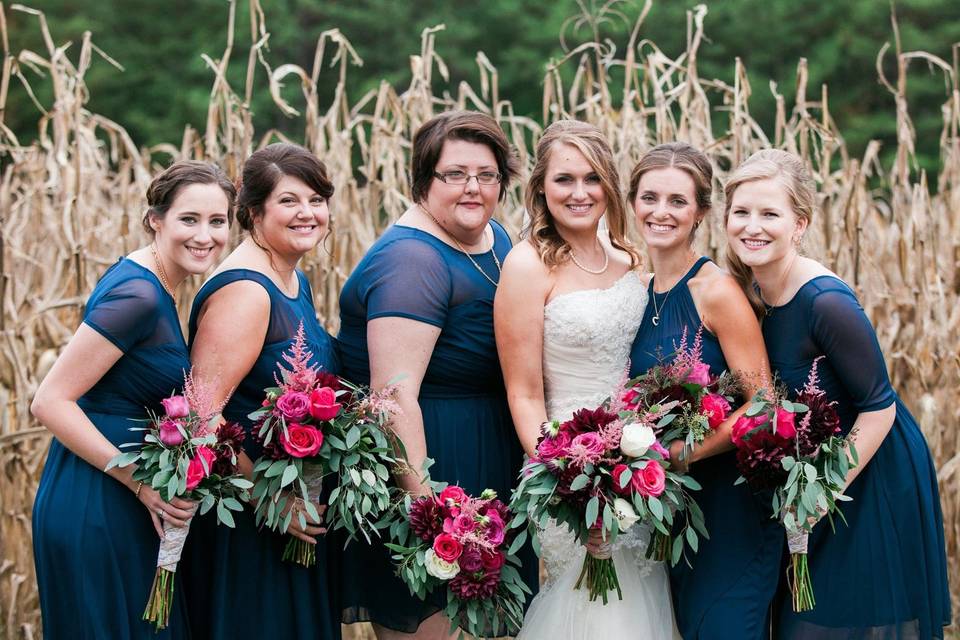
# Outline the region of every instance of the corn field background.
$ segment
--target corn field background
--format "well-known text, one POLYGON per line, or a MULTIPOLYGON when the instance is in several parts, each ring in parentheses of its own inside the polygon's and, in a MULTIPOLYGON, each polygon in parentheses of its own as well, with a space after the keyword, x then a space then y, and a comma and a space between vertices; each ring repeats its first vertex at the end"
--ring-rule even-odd
MULTIPOLYGON (((775 85, 752 87, 738 58, 734 85, 698 76, 697 59, 709 22, 705 6, 688 14, 686 52, 674 60, 638 33, 652 1, 633 17, 630 41, 614 43, 588 37, 605 15, 584 13, 566 25, 571 33, 588 34, 545 68, 541 118, 515 116, 508 96, 499 95, 497 71, 481 51, 476 54, 476 81, 451 87, 442 56, 443 25, 423 31, 421 49, 408 57, 414 77, 407 88, 383 84, 352 103, 343 88, 351 66, 361 62, 349 41, 335 28, 319 34, 311 68, 271 60, 265 47, 269 32, 258 0, 251 0, 251 24, 235 24, 235 3, 230 5, 229 42, 225 51, 208 52, 211 86, 206 123, 185 126, 182 139, 150 148, 138 147, 120 124, 88 111, 84 74, 96 57, 120 65, 98 49, 90 32, 68 47, 39 11, 19 5, 0 6, 3 63, 0 81, 0 525, 0 638, 40 638, 41 627, 32 557, 30 511, 50 436, 27 411, 34 391, 79 322, 86 297, 108 264, 145 242, 140 227, 146 187, 153 173, 174 159, 189 158, 219 162, 234 178, 249 152, 283 136, 276 131, 253 131, 249 103, 254 91, 269 90, 279 111, 302 124, 302 134, 294 138, 325 160, 335 184, 335 234, 326 247, 306 257, 303 266, 314 287, 320 318, 336 330, 338 290, 366 249, 409 204, 407 174, 412 133, 432 115, 449 108, 478 109, 496 117, 517 147, 524 173, 497 214, 516 239, 522 223, 522 184, 533 165, 532 148, 545 125, 560 117, 574 117, 598 124, 613 145, 623 178, 647 149, 662 141, 685 140, 707 151, 715 166, 719 188, 730 169, 757 149, 773 146, 797 152, 809 162, 819 186, 820 209, 805 243, 808 253, 823 260, 854 287, 877 330, 895 387, 919 420, 936 461, 944 511, 954 608, 960 603, 960 565, 957 548, 960 532, 960 169, 960 44, 954 45, 950 59, 901 49, 894 19, 888 44, 878 45, 876 74, 890 93, 890 118, 897 122, 896 156, 889 166, 880 161, 880 143, 870 143, 861 157, 852 157, 830 115, 828 87, 808 86, 806 60, 796 61, 797 99, 788 105, 775 85), (934 72, 944 78, 939 170, 935 176, 918 170, 907 98, 909 74, 934 72), (3 122, 9 91, 28 91, 37 82, 50 83, 55 98, 52 104, 37 104, 39 141, 23 145, 3 122), (10 51, 6 20, 12 11, 28 13, 45 41, 44 50, 10 51), (750 118, 750 96, 757 91, 773 91, 778 113, 771 131, 750 118), (247 69, 243 86, 231 86, 225 71, 233 64, 247 69), (320 105, 318 86, 337 85, 333 101, 320 105), (284 86, 303 89, 298 101, 289 101, 284 86)), ((699 240, 708 254, 722 257, 723 235, 716 211, 699 240)), ((179 304, 184 313, 200 281, 184 285, 179 304)), ((371 637, 365 629, 353 629, 346 637, 371 637)))

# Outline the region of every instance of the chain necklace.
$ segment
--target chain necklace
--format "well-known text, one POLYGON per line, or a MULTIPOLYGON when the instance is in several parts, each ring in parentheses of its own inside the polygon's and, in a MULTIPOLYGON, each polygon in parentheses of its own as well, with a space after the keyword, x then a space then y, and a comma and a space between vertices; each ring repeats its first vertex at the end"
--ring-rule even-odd
POLYGON ((161 260, 157 251, 155 242, 150 245, 150 246, 157 268, 158 276, 162 285, 169 295, 175 299, 174 291, 170 285, 161 260))
POLYGON ((604 261, 603 265, 599 270, 589 269, 577 260, 575 253, 571 246, 570 253, 570 258, 575 265, 583 271, 593 275, 600 275, 606 272, 609 266, 609 255, 597 238, 597 243, 601 250, 604 256, 604 261))
POLYGON ((660 316, 666 305, 666 301, 679 282, 688 272, 692 265, 697 260, 694 254, 686 264, 678 281, 671 288, 667 290, 666 295, 660 305, 657 304, 655 285, 655 280, 656 276, 655 273, 651 281, 651 290, 652 294, 651 299, 654 309, 654 314, 651 321, 654 326, 658 326, 660 320, 660 316))
POLYGON ((477 271, 496 288, 501 274, 501 264, 495 250, 495 235, 491 247, 490 252, 497 270, 497 281, 493 280, 476 261, 473 257, 463 246, 456 237, 451 234, 424 206, 418 205, 419 208, 449 237, 453 240, 460 252, 465 255, 477 271))
POLYGON ((780 293, 777 299, 773 304, 769 304, 763 299, 762 290, 761 291, 761 302, 763 303, 765 316, 769 317, 779 305, 777 303, 781 301, 784 296, 785 292, 784 288, 789 275, 799 254, 800 253, 795 253, 784 273, 779 284, 780 293))

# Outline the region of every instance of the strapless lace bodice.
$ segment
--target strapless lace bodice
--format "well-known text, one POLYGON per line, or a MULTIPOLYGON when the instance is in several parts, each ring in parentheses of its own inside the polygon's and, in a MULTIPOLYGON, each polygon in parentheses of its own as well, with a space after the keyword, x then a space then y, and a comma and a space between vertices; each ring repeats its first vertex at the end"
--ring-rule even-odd
POLYGON ((646 307, 648 294, 637 273, 628 272, 607 289, 588 289, 561 294, 547 304, 544 311, 543 372, 547 414, 550 419, 566 420, 579 408, 596 406, 610 394, 627 371, 630 349, 646 307))

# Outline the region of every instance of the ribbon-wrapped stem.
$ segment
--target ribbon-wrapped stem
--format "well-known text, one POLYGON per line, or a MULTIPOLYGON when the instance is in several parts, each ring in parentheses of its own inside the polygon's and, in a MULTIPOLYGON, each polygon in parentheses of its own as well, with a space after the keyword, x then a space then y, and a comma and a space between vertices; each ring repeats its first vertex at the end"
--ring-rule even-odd
POLYGON ((803 530, 788 531, 787 534, 788 548, 791 555, 791 562, 787 569, 787 578, 791 591, 793 610, 799 612, 812 610, 815 605, 815 600, 809 568, 807 552, 809 533, 803 530))
POLYGON ((167 628, 173 601, 176 569, 180 559, 189 530, 189 520, 187 526, 181 527, 172 526, 163 521, 164 537, 161 541, 158 554, 157 567, 147 604, 143 616, 144 620, 154 623, 156 630, 167 628))

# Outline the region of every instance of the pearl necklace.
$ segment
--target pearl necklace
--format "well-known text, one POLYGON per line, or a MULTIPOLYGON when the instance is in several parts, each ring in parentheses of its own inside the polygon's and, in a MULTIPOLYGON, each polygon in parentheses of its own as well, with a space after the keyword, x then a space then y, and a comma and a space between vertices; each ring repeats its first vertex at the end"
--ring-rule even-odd
POLYGON ((579 262, 576 257, 575 253, 571 246, 570 254, 570 258, 575 265, 583 271, 593 275, 600 275, 606 272, 609 266, 609 255, 603 247, 603 246, 598 239, 598 244, 604 256, 604 262, 602 267, 598 270, 588 268, 579 262))

